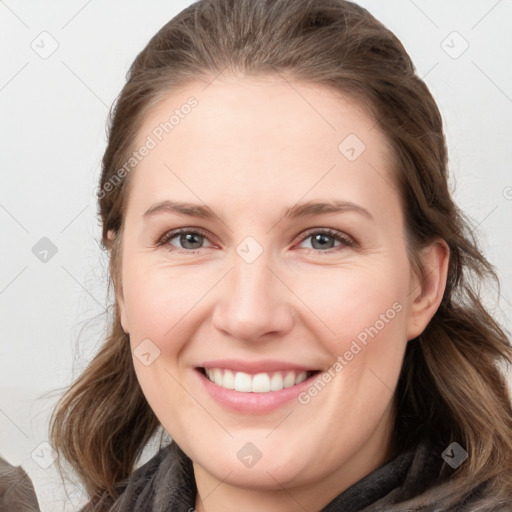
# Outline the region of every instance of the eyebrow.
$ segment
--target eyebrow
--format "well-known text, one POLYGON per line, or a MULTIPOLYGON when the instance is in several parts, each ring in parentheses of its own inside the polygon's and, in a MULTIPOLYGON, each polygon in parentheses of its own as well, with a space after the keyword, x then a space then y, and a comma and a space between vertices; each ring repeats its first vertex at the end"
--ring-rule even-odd
POLYGON ((369 211, 361 206, 349 201, 339 200, 334 200, 330 202, 315 202, 311 201, 296 204, 291 207, 287 208, 283 211, 283 218, 289 218, 293 219, 303 217, 325 214, 333 213, 333 214, 351 211, 362 214, 373 221, 373 217, 369 211))
POLYGON ((190 203, 166 200, 152 206, 144 213, 143 217, 146 218, 159 213, 170 213, 202 218, 213 218, 215 215, 209 207, 190 203))
MULTIPOLYGON (((310 201, 296 204, 283 210, 281 218, 294 219, 324 214, 333 214, 351 211, 361 214, 372 220, 374 220, 370 212, 361 206, 349 201, 339 200, 334 200, 329 202, 318 202, 310 201)), ((208 206, 178 201, 165 200, 152 206, 144 213, 143 217, 147 218, 159 213, 169 213, 207 219, 211 219, 218 216, 208 206)))

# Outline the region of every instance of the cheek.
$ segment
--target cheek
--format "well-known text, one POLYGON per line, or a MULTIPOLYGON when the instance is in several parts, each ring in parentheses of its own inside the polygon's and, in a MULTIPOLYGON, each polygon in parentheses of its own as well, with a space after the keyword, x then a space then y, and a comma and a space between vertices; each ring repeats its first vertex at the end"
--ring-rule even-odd
POLYGON ((193 335, 194 324, 194 307, 205 293, 206 284, 192 267, 189 272, 156 265, 150 265, 141 257, 138 262, 135 256, 124 269, 123 284, 126 311, 130 327, 130 340, 135 371, 142 390, 151 408, 161 423, 173 435, 180 436, 182 422, 176 420, 184 410, 197 412, 197 404, 184 390, 181 384, 183 378, 180 355, 193 335))
POLYGON ((126 312, 130 327, 130 333, 135 339, 148 338, 153 339, 159 344, 166 338, 176 338, 174 333, 188 322, 181 321, 187 317, 212 285, 204 274, 193 268, 176 270, 156 264, 151 266, 146 262, 140 260, 139 265, 134 258, 130 265, 126 266, 123 278, 123 287, 126 312))
POLYGON ((358 268, 332 269, 332 272, 318 272, 295 279, 297 294, 322 324, 322 331, 327 333, 322 337, 336 348, 343 349, 346 343, 357 338, 364 342, 365 338, 375 331, 399 332, 405 325, 403 321, 404 301, 406 294, 406 280, 390 268, 384 269, 376 267, 370 268, 358 268))
MULTIPOLYGON (((300 278, 301 292, 308 307, 318 316, 308 326, 315 331, 317 340, 332 357, 329 375, 323 375, 329 386, 337 390, 336 394, 323 394, 322 400, 333 400, 329 408, 337 420, 341 421, 348 410, 352 410, 356 418, 361 416, 369 417, 371 411, 378 415, 397 383, 407 339, 406 334, 407 325, 406 312, 407 282, 400 269, 407 266, 392 265, 385 269, 377 266, 370 268, 333 269, 329 276, 318 273, 314 279, 300 278)), ((316 398, 318 391, 311 388, 303 398, 304 403, 316 398)))

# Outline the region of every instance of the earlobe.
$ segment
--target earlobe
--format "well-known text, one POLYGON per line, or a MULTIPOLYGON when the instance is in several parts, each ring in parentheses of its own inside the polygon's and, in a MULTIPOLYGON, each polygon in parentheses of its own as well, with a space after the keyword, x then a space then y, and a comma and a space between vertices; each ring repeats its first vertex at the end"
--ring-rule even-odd
POLYGON ((412 281, 412 287, 410 293, 410 303, 407 333, 407 339, 410 340, 420 335, 424 330, 438 309, 443 297, 446 286, 449 260, 449 248, 444 240, 439 239, 423 250, 420 256, 423 268, 423 274, 421 279, 417 278, 412 281))

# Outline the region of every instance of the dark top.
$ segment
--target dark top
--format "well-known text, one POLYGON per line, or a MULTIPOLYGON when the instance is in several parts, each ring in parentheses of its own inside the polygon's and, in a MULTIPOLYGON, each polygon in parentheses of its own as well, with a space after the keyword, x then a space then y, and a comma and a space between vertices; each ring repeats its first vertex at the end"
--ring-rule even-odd
MULTIPOLYGON (((446 479, 439 483, 438 478, 442 466, 446 464, 441 456, 443 449, 424 440, 414 448, 404 451, 348 488, 323 508, 321 512, 512 512, 512 497, 500 500, 489 491, 484 483, 466 492, 462 498, 453 499, 454 488, 453 481, 448 477, 456 470, 449 469, 446 479)), ((174 442, 162 449, 146 463, 131 474, 125 482, 117 486, 120 495, 110 510, 114 512, 194 512, 196 491, 192 462, 174 442)), ((0 457, 0 512, 40 512, 31 480, 21 467, 14 467, 0 457)))
MULTIPOLYGON (((446 464, 441 456, 443 449, 435 446, 427 441, 423 441, 417 447, 404 451, 348 488, 322 509, 322 512, 479 512, 512 512, 512 498, 505 505, 487 492, 485 483, 466 493, 464 499, 450 500, 450 494, 454 492, 450 481, 436 482, 442 466, 446 464)), ((151 460, 132 474, 111 511, 117 512, 194 512, 196 491, 192 462, 174 442, 159 451, 151 460)), ((448 475, 456 471, 449 468, 448 475)))

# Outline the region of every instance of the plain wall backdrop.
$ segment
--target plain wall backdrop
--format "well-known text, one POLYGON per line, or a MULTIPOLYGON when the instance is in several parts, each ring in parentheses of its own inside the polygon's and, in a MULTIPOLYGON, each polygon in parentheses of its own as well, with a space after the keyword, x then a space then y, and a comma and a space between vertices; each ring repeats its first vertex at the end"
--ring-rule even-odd
MULTIPOLYGON (((0 0, 1 65, 0 70, 1 131, 0 138, 2 160, 0 198, 1 246, 0 304, 1 318, 0 374, 0 455, 15 465, 21 465, 33 480, 43 512, 74 511, 85 502, 79 486, 67 486, 67 496, 56 471, 47 441, 48 420, 57 395, 41 399, 41 395, 71 383, 90 360, 102 341, 108 304, 106 255, 100 249, 100 230, 94 193, 100 173, 100 163, 106 142, 105 125, 109 108, 122 88, 129 65, 157 30, 191 2, 169 1, 72 0, 67 2, 0 0)), ((450 159, 451 184, 457 202, 473 221, 485 253, 497 269, 501 280, 501 299, 492 292, 486 296, 489 306, 510 333, 512 306, 511 230, 512 208, 512 68, 509 63, 512 52, 512 0, 360 0, 360 4, 368 9, 400 38, 437 101, 444 119, 450 159)))

